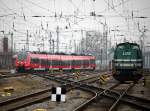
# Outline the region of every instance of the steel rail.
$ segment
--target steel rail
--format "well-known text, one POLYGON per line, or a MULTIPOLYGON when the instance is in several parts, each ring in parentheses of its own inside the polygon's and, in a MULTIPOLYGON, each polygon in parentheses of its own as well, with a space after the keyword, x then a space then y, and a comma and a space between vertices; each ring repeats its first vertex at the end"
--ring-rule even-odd
MULTIPOLYGON (((49 97, 50 97, 50 94, 51 88, 47 88, 49 89, 42 90, 35 93, 31 93, 26 95, 14 98, 6 100, 7 101, 2 101, 0 102, 1 110, 4 109, 4 111, 9 111, 13 110, 29 105, 34 103, 38 101, 40 101, 49 97)), ((76 86, 72 87, 75 82, 69 81, 68 82, 62 85, 61 86, 61 87, 66 86, 68 86, 72 88, 76 88, 76 86)), ((59 79, 61 78, 51 77, 46 77, 52 80, 56 80, 60 82, 61 81, 61 82, 65 80, 61 80, 59 79)), ((90 91, 90 92, 94 93, 92 89, 88 90, 87 88, 86 91, 90 91)), ((80 88, 79 86, 78 88, 80 88)), ((84 89, 83 87, 82 89, 84 89)))
MULTIPOLYGON (((143 110, 149 111, 150 109, 150 100, 145 99, 129 95, 125 93, 121 99, 119 101, 123 103, 127 104, 131 106, 134 106, 143 110)), ((113 100, 117 100, 120 95, 120 93, 115 91, 101 88, 96 87, 92 85, 85 84, 81 84, 77 83, 76 85, 80 85, 80 87, 88 87, 92 89, 93 90, 97 90, 97 91, 99 90, 100 92, 104 91, 104 93, 102 93, 102 95, 100 93, 99 97, 102 96, 112 99, 113 100)))
MULTIPOLYGON (((28 105, 30 105, 39 101, 45 100, 51 97, 50 94, 52 93, 50 93, 52 89, 53 88, 48 88, 50 89, 46 89, 35 93, 31 93, 23 96, 10 99, 5 101, 1 101, 0 104, 1 108, 0 106, 1 109, 0 110, 3 111, 10 111, 18 109, 24 107, 28 105)), ((67 85, 63 85, 59 86, 62 87, 66 86, 67 87, 67 91, 71 90, 72 89, 76 88, 77 87, 72 87, 72 85, 68 84, 67 85)))
MULTIPOLYGON (((132 84, 128 84, 130 85, 124 90, 126 91, 123 91, 123 93, 119 95, 118 100, 117 98, 116 102, 112 103, 114 104, 109 108, 109 111, 113 111, 117 106, 122 97, 136 84, 130 83, 132 84)), ((106 93, 105 92, 105 94, 106 94, 106 93)))
POLYGON ((22 96, 10 99, 3 101, 0 102, 1 110, 4 111, 8 111, 15 110, 16 109, 24 106, 35 102, 36 101, 42 100, 43 99, 49 95, 49 92, 52 90, 49 88, 44 90, 43 90, 33 93, 32 93, 22 96), (40 94, 40 97, 37 98, 37 96, 39 96, 40 94), (21 102, 22 101, 24 102, 21 102))
MULTIPOLYGON (((96 92, 96 95, 82 104, 75 108, 73 111, 78 111, 82 110, 88 105, 95 100, 101 95, 103 95, 106 91, 111 89, 119 85, 121 85, 117 83, 117 84, 114 85, 107 89, 100 91, 96 92)), ((86 88, 82 86, 81 86, 79 87, 86 88)), ((90 86, 89 88, 91 89, 90 86)))
POLYGON ((21 76, 30 75, 30 73, 17 73, 13 74, 9 73, 4 74, 0 75, 0 79, 4 78, 17 77, 21 76))
MULTIPOLYGON (((116 91, 111 90, 107 90, 107 94, 106 95, 106 90, 104 88, 99 88, 94 86, 90 84, 87 84, 83 82, 85 80, 81 81, 83 80, 79 81, 75 81, 61 78, 57 78, 58 81, 63 83, 72 82, 72 84, 82 87, 89 87, 94 90, 104 91, 105 90, 105 94, 102 96, 107 96, 105 97, 110 98, 114 100, 114 99, 117 100, 119 95, 121 94, 116 91)), ((141 98, 129 95, 130 94, 126 94, 119 100, 122 102, 130 105, 133 106, 137 107, 143 110, 150 110, 150 100, 148 100, 141 98)))

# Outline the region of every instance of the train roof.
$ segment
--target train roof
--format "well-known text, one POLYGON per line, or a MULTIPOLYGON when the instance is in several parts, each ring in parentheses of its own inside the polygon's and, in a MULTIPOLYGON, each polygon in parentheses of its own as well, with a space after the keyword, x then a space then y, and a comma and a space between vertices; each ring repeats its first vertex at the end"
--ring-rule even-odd
MULTIPOLYGON (((74 53, 68 54, 61 52, 57 53, 59 52, 54 53, 42 52, 38 52, 32 51, 34 52, 27 52, 26 50, 26 53, 37 54, 42 54, 55 55, 62 55, 75 56, 94 56, 90 54, 78 54, 74 53)), ((21 53, 25 53, 25 51, 23 52, 18 52, 21 53)))
POLYGON ((122 45, 130 44, 131 45, 136 45, 140 46, 136 43, 124 42, 125 43, 121 43, 117 44, 117 46, 122 45))

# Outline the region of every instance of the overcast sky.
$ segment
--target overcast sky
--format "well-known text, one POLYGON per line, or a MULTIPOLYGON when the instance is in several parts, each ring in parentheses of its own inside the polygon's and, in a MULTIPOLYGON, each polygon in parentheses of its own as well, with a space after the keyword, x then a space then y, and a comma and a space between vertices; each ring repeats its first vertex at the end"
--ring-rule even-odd
MULTIPOLYGON (((45 47, 44 50, 48 50, 48 42, 49 38, 48 36, 50 31, 52 34, 52 38, 56 41, 56 29, 59 25, 59 35, 61 43, 62 50, 68 46, 68 48, 70 43, 73 46, 74 39, 77 42, 83 37, 85 37, 85 31, 92 30, 103 32, 103 25, 106 21, 109 31, 108 39, 112 41, 112 44, 118 42, 116 43, 122 42, 125 37, 129 41, 138 42, 141 34, 138 29, 138 23, 141 33, 144 29, 144 25, 146 30, 145 34, 145 38, 147 42, 146 45, 149 41, 150 21, 150 0, 0 0, 0 30, 5 31, 5 35, 9 34, 9 32, 14 32, 14 40, 18 49, 22 49, 25 45, 26 35, 28 29, 30 37, 29 39, 31 44, 30 49, 37 50, 37 44, 44 43, 42 42, 43 38, 45 47), (95 17, 90 16, 90 12, 94 12, 99 16, 95 17), (81 30, 83 30, 83 36, 82 35, 81 30), (44 16, 42 17, 36 17, 38 16, 44 16), (147 18, 141 18, 145 16, 147 18)), ((0 35, 3 37, 3 33, 1 31, 0 35)), ((42 47, 38 45, 40 48, 42 47)))

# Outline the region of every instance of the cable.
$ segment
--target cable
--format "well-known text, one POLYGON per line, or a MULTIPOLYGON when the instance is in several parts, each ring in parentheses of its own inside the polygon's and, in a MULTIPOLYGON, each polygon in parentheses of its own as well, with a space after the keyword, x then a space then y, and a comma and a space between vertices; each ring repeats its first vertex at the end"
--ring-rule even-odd
POLYGON ((139 12, 142 11, 146 10, 150 8, 150 6, 139 10, 138 9, 139 12))
MULTIPOLYGON (((33 2, 29 0, 24 0, 27 2, 35 6, 47 11, 49 12, 51 11, 50 10, 41 6, 40 5, 33 2)), ((52 11, 50 12, 54 13, 56 12, 52 12, 52 11)))
MULTIPOLYGON (((123 15, 118 12, 117 11, 115 8, 110 5, 109 5, 111 8, 113 10, 121 17, 125 18, 123 15)), ((108 2, 105 0, 104 1, 108 6, 108 2)))
MULTIPOLYGON (((122 2, 118 3, 118 4, 113 6, 113 8, 116 8, 122 5, 122 2)), ((107 11, 109 11, 108 8, 107 8, 102 11, 97 13, 103 13, 107 11)), ((126 0, 125 2, 124 0, 124 4, 129 2, 130 1, 132 0, 126 0)), ((110 4, 108 3, 106 4, 110 6, 110 4)))
POLYGON ((0 17, 6 17, 12 15, 16 15, 16 13, 12 13, 10 14, 0 15, 0 17))

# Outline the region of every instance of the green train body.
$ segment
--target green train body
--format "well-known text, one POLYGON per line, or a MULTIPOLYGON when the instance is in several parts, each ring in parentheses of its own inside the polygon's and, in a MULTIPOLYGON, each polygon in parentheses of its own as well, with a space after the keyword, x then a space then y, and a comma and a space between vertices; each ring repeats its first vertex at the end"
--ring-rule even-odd
POLYGON ((126 43, 121 43, 116 46, 113 59, 112 70, 113 77, 117 80, 121 82, 128 81, 137 81, 142 77, 143 65, 142 52, 138 44, 134 43, 124 42, 126 43))

